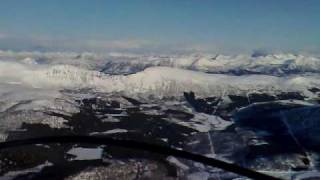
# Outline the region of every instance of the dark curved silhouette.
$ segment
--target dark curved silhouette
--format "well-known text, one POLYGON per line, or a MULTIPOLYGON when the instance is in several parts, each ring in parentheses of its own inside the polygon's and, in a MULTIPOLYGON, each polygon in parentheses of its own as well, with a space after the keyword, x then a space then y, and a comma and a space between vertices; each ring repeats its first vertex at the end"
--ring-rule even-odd
POLYGON ((190 160, 214 167, 218 168, 254 179, 264 180, 275 179, 280 179, 275 177, 264 174, 230 163, 200 155, 181 150, 176 149, 164 146, 152 144, 130 140, 123 140, 110 138, 106 137, 84 136, 49 136, 47 137, 42 137, 26 139, 8 141, 0 143, 0 150, 3 149, 22 146, 26 145, 41 144, 45 144, 62 143, 60 144, 69 143, 81 143, 101 145, 109 145, 135 149, 164 155, 173 156, 190 160))

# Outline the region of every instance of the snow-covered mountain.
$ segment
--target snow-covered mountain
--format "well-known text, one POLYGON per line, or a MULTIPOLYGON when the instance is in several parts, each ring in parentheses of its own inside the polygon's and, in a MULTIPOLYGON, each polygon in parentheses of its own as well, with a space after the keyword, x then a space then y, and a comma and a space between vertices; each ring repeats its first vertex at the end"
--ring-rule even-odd
POLYGON ((264 74, 282 76, 289 74, 318 73, 320 68, 320 57, 315 55, 289 54, 278 54, 260 55, 260 56, 244 54, 234 55, 216 55, 204 54, 172 55, 152 55, 117 53, 100 54, 88 53, 78 53, 58 52, 54 53, 28 52, 22 52, 0 51, 0 60, 20 61, 20 62, 28 64, 42 64, 57 65, 61 64, 66 65, 72 65, 83 68, 103 72, 109 74, 132 74, 143 70, 149 67, 156 66, 175 67, 184 69, 188 69, 210 73, 219 73, 240 75, 247 74, 264 74))
POLYGON ((240 76, 223 74, 210 74, 202 72, 169 67, 150 67, 140 72, 129 75, 109 75, 96 71, 77 67, 70 65, 55 65, 51 66, 45 65, 37 65, 23 64, 15 62, 0 62, 0 79, 2 83, 17 84, 30 87, 47 89, 54 88, 58 89, 73 88, 91 88, 101 92, 123 92, 127 94, 139 94, 144 93, 162 96, 172 96, 181 94, 186 91, 192 91, 205 96, 211 95, 234 94, 247 93, 251 91, 274 93, 281 91, 297 91, 307 93, 309 88, 316 87, 320 85, 319 75, 315 74, 307 75, 293 75, 282 77, 267 75, 244 75, 240 76))

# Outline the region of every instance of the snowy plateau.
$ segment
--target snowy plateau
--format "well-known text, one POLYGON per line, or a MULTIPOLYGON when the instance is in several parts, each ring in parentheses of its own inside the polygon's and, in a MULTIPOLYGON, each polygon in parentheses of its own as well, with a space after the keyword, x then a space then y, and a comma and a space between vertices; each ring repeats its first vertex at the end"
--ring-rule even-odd
MULTIPOLYGON (((24 52, 0 51, 0 141, 5 141, 43 136, 74 135, 103 136, 121 139, 129 139, 168 146, 215 158, 284 179, 320 179, 319 149, 320 136, 320 57, 315 55, 295 54, 275 54, 255 56, 245 54, 235 55, 190 54, 174 55, 152 55, 121 53, 111 53, 105 54, 61 52, 24 52)), ((116 147, 73 144, 62 145, 56 144, 38 145, 0 150, 0 179, 43 179, 49 175, 56 179, 245 179, 245 177, 201 164, 173 157, 168 157, 116 147)))

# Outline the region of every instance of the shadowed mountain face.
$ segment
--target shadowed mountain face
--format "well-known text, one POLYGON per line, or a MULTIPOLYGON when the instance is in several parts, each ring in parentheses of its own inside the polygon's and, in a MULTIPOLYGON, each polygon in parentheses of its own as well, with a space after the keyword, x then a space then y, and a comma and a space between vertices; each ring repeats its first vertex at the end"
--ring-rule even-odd
MULTIPOLYGON (((318 167, 315 157, 318 151, 318 138, 312 134, 317 133, 318 104, 307 102, 300 93, 281 93, 277 95, 257 94, 250 94, 249 96, 233 95, 222 97, 199 97, 193 92, 184 92, 184 99, 163 99, 127 97, 115 94, 93 93, 87 90, 74 91, 65 90, 63 99, 55 99, 51 102, 56 106, 41 104, 26 110, 27 105, 34 104, 33 100, 20 102, 2 112, 3 117, 22 115, 28 113, 35 119, 42 118, 40 122, 23 122, 14 129, 7 132, 6 140, 20 139, 43 136, 76 135, 105 136, 121 139, 129 139, 169 146, 225 160, 252 169, 275 173, 279 172, 278 176, 284 177, 297 176, 318 167), (51 119, 50 124, 43 119, 51 119)), ((200 166, 192 162, 129 149, 105 146, 97 146, 81 144, 73 144, 65 145, 53 144, 51 145, 34 145, 21 148, 14 148, 2 151, 0 156, 1 162, 1 175, 15 177, 15 179, 42 179, 48 177, 66 179, 73 179, 96 176, 113 178, 120 176, 124 179, 138 176, 142 178, 188 178, 204 172, 208 177, 235 178, 240 176, 217 169, 200 166), (99 174, 92 175, 93 171, 99 174)))

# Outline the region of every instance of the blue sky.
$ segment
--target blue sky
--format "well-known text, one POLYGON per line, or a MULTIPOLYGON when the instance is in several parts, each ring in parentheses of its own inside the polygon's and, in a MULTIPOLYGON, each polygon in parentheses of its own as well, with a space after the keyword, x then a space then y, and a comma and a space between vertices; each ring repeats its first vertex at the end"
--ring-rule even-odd
POLYGON ((26 1, 16 0, 0 0, 0 49, 36 50, 65 50, 112 51, 116 50, 127 51, 189 51, 234 52, 251 51, 255 49, 264 49, 276 51, 309 51, 316 52, 320 51, 320 0, 314 0, 125 0, 30 0, 26 1))

